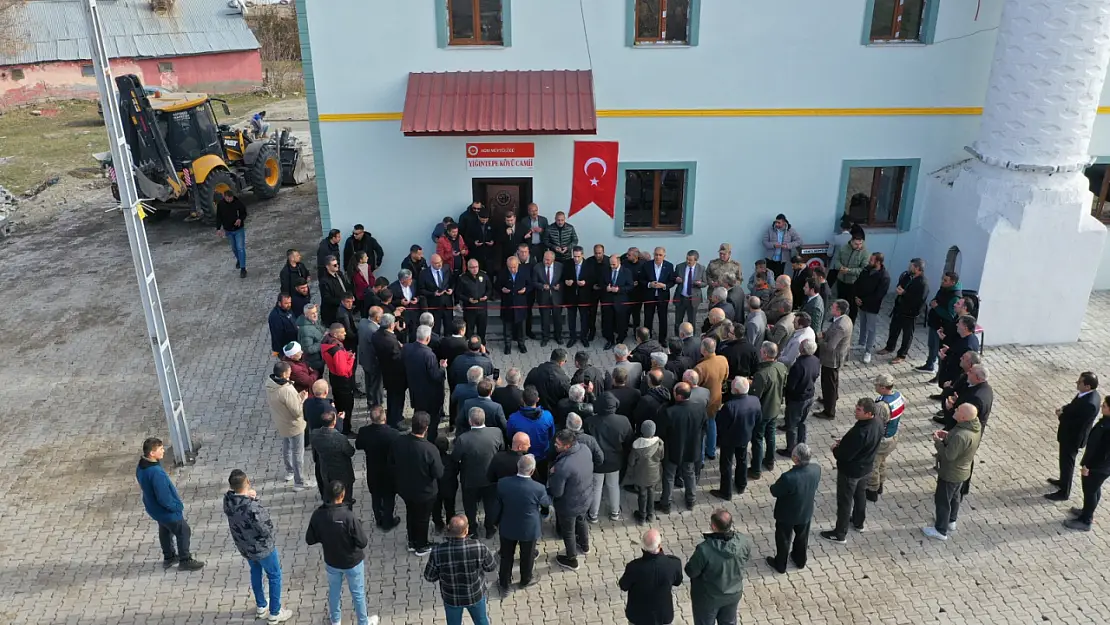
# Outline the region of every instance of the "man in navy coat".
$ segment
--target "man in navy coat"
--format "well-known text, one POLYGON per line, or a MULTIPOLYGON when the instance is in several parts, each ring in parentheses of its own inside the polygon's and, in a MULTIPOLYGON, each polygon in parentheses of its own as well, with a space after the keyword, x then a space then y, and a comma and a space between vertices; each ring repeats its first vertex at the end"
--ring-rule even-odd
POLYGON ((502 302, 501 317, 504 329, 505 353, 510 355, 512 349, 511 342, 515 340, 521 353, 526 353, 527 349, 524 343, 524 322, 528 312, 528 294, 532 289, 532 284, 527 271, 520 271, 520 260, 514 256, 507 259, 507 271, 503 272, 499 279, 498 288, 501 293, 502 302))
POLYGON ((787 554, 798 568, 804 568, 806 564, 809 532, 814 509, 814 501, 821 474, 821 467, 811 462, 811 451, 806 443, 797 443, 792 452, 793 467, 782 475, 770 488, 771 495, 777 499, 774 507, 776 555, 767 557, 766 561, 778 574, 786 573, 787 554))
POLYGON ((710 494, 721 499, 730 500, 735 486, 737 494, 744 494, 747 484, 747 451, 757 424, 762 418, 762 408, 759 398, 748 394, 750 386, 749 379, 737 376, 730 384, 731 397, 718 411, 715 417, 720 455, 720 489, 711 489, 710 494))
POLYGON ((642 269, 642 274, 639 281, 645 286, 644 326, 651 330, 653 322, 653 317, 657 316, 659 321, 657 338, 661 344, 665 343, 667 336, 668 312, 671 289, 674 285, 674 265, 669 261, 665 260, 666 250, 661 247, 655 247, 653 255, 653 262, 645 265, 642 269))
POLYGON ((610 259, 610 268, 608 272, 601 275, 598 283, 602 288, 601 304, 602 308, 602 333, 606 340, 604 350, 611 350, 617 342, 621 342, 625 339, 628 314, 627 310, 630 294, 634 286, 633 276, 627 267, 622 267, 620 255, 612 255, 610 259))
POLYGON ((1070 497, 1074 474, 1075 462, 1079 449, 1085 446, 1088 435, 1099 413, 1102 401, 1096 390, 1099 382, 1096 374, 1088 371, 1080 374, 1076 384, 1077 394, 1068 405, 1055 410, 1059 421, 1057 440, 1059 444, 1059 480, 1048 479, 1049 483, 1057 487, 1058 491, 1045 495, 1046 500, 1065 501, 1070 497))
POLYGON ((536 459, 530 454, 526 454, 517 461, 517 475, 496 481, 497 501, 496 507, 500 534, 500 563, 499 586, 503 595, 508 592, 516 549, 520 548, 520 588, 525 588, 531 584, 537 542, 541 536, 541 524, 540 507, 550 506, 552 502, 545 488, 531 477, 536 467, 536 459))
POLYGON ((438 426, 441 419, 444 399, 444 387, 446 360, 437 360, 436 355, 428 345, 431 337, 431 328, 427 326, 419 326, 416 331, 416 341, 405 345, 402 350, 401 357, 405 372, 410 402, 414 411, 424 411, 430 415, 430 424, 427 434, 427 440, 434 444, 437 434, 438 426))

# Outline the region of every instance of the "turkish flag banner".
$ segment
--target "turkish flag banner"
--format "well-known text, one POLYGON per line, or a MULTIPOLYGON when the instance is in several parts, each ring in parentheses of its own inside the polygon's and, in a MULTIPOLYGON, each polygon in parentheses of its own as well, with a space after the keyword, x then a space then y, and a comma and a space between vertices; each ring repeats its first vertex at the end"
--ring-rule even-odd
POLYGON ((596 205, 612 219, 614 215, 618 176, 618 142, 576 141, 574 150, 572 188, 569 217, 592 203, 596 205))

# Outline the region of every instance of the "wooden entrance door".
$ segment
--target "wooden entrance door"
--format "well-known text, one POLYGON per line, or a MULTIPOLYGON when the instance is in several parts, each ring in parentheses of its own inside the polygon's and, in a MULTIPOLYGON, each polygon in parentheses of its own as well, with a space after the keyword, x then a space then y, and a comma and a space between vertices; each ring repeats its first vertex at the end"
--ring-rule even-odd
POLYGON ((520 214, 520 208, 521 190, 519 184, 487 184, 485 188, 486 193, 484 203, 491 213, 491 221, 496 224, 503 223, 507 214, 520 214))

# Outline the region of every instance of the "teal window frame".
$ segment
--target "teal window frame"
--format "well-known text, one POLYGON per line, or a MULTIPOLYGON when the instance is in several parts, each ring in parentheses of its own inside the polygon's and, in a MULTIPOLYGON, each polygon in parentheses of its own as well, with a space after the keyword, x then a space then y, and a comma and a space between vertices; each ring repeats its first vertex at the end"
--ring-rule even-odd
POLYGON ((690 13, 688 23, 688 42, 663 42, 652 43, 644 42, 636 43, 636 0, 626 0, 626 46, 641 49, 669 48, 678 47, 693 47, 698 45, 701 7, 701 0, 690 0, 690 13))
POLYGON ((433 0, 435 9, 437 46, 442 49, 501 49, 511 47, 511 10, 512 0, 501 0, 502 6, 501 10, 502 18, 502 44, 461 45, 450 45, 450 39, 448 5, 448 0, 433 0))
POLYGON ((697 161, 638 161, 636 162, 619 162, 617 168, 618 177, 614 210, 614 226, 615 236, 623 238, 646 237, 688 236, 692 233, 697 165, 697 161), (625 230, 625 212, 626 176, 628 170, 685 170, 685 183, 683 195, 683 214, 680 230, 625 230))
POLYGON ((872 41, 870 36, 876 0, 865 0, 865 8, 861 44, 867 46, 876 46, 927 45, 932 44, 935 39, 937 16, 939 9, 939 0, 924 0, 925 3, 922 18, 921 31, 919 39, 911 40, 888 40, 872 41))
POLYGON ((888 226, 864 226, 872 229, 882 231, 895 230, 899 232, 907 232, 910 228, 916 195, 917 185, 921 167, 921 159, 878 159, 846 160, 842 161, 841 173, 836 208, 834 215, 834 231, 839 231, 840 219, 845 213, 851 168, 907 167, 908 171, 904 181, 896 223, 894 227, 888 226))

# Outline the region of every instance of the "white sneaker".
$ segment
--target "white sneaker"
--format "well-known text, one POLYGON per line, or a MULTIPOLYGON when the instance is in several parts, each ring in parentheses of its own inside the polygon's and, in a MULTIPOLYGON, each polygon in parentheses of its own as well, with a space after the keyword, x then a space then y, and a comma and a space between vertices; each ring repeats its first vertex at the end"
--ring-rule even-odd
POLYGON ((267 606, 262 607, 256 607, 256 618, 262 619, 267 618, 269 614, 269 610, 267 606))
POLYGON ((932 526, 928 526, 923 528, 923 533, 927 536, 934 539, 942 541, 948 541, 948 536, 939 532, 932 526))
POLYGON ((957 522, 952 520, 949 524, 949 533, 951 533, 957 531, 957 522))
POLYGON ((863 356, 862 361, 864 364, 870 364, 872 360, 872 356, 870 352, 865 352, 863 356))
POLYGON ((292 473, 287 473, 284 478, 285 483, 286 482, 291 482, 295 479, 295 475, 292 473))
POLYGON ((379 623, 379 616, 377 615, 371 615, 368 619, 368 621, 367 625, 378 625, 379 623))
POLYGON ((291 619, 293 614, 291 610, 287 608, 282 608, 278 614, 269 616, 268 621, 270 623, 281 623, 287 621, 291 619))

